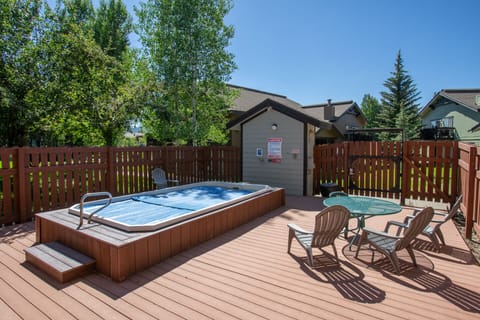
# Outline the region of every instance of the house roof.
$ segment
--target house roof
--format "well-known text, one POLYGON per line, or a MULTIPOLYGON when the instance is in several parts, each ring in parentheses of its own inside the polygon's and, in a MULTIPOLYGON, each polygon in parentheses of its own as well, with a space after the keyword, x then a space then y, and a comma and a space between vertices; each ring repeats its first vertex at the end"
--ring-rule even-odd
POLYGON ((291 107, 284 104, 278 101, 267 98, 254 107, 245 112, 237 118, 231 121, 227 125, 228 129, 240 124, 246 122, 271 108, 286 115, 299 121, 304 123, 308 123, 320 128, 330 128, 333 126, 331 124, 317 119, 291 107))
POLYGON ((422 110, 420 110, 420 116, 424 116, 429 111, 429 107, 436 105, 443 99, 447 99, 454 103, 458 104, 477 112, 480 111, 480 105, 476 103, 477 96, 480 96, 480 88, 473 89, 443 89, 439 92, 435 94, 433 98, 428 102, 422 110))
MULTIPOLYGON (((339 118, 343 115, 348 112, 352 112, 359 116, 363 118, 364 122, 366 122, 366 119, 358 105, 353 101, 349 101, 335 102, 331 102, 331 104, 334 108, 335 118, 339 118)), ((306 106, 302 107, 303 111, 311 116, 323 121, 326 121, 324 117, 324 108, 328 106, 328 102, 324 104, 318 104, 306 106)))
POLYGON ((283 105, 292 108, 297 109, 301 109, 302 106, 298 103, 290 99, 285 96, 273 93, 258 90, 239 86, 229 84, 229 88, 238 89, 239 95, 233 102, 232 106, 230 106, 230 110, 236 112, 246 112, 254 106, 258 105, 265 100, 268 99, 278 102, 283 105))

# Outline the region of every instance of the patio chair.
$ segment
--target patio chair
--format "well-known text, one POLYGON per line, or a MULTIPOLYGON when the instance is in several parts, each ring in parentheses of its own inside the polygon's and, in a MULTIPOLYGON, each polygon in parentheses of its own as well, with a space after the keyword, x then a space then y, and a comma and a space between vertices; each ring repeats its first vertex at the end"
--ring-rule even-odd
MULTIPOLYGON (((460 195, 447 213, 441 212, 434 212, 434 216, 430 223, 424 229, 421 233, 429 238, 437 251, 440 251, 440 245, 439 241, 446 246, 443 234, 440 229, 440 228, 444 223, 453 218, 453 217, 459 210, 462 199, 462 195, 460 195)), ((420 211, 419 209, 415 209, 413 215, 407 216, 403 222, 390 221, 390 225, 394 225, 398 227, 397 235, 399 235, 402 228, 408 228, 411 221, 420 211)))
POLYGON ((326 246, 332 245, 337 263, 339 263, 337 251, 334 242, 336 238, 348 221, 350 215, 349 210, 342 206, 336 205, 324 209, 316 215, 315 220, 314 231, 306 231, 294 224, 288 224, 289 231, 288 242, 288 248, 287 252, 290 253, 292 240, 295 238, 307 253, 309 265, 313 268, 313 261, 312 248, 316 248, 320 249, 326 246))
POLYGON ((155 168, 152 172, 152 177, 157 189, 168 187, 170 183, 176 185, 180 184, 178 180, 167 180, 166 175, 164 170, 160 168, 155 168))
POLYGON ((402 236, 398 235, 392 235, 387 233, 389 226, 388 222, 384 232, 375 230, 365 227, 362 233, 355 257, 357 257, 362 243, 366 241, 377 250, 386 256, 390 261, 393 266, 396 273, 400 274, 400 267, 397 255, 397 251, 404 249, 406 249, 412 260, 414 266, 417 266, 416 261, 412 246, 411 245, 412 241, 422 232, 432 219, 434 212, 431 207, 426 207, 411 219, 409 226, 405 231, 402 236))
MULTIPOLYGON (((355 232, 357 235, 360 229, 360 216, 354 213, 350 212, 350 216, 349 219, 356 219, 356 227, 351 229, 347 228, 349 227, 349 222, 348 222, 343 230, 344 238, 348 240, 348 232, 355 232)), ((331 198, 331 197, 348 196, 348 193, 346 193, 342 191, 335 191, 330 193, 328 197, 331 198)))

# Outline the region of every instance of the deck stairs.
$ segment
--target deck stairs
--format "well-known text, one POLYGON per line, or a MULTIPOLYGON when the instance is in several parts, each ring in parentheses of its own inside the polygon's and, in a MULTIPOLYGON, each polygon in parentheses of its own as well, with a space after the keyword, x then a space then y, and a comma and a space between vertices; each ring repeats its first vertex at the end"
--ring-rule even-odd
POLYGON ((32 264, 47 273, 60 283, 64 283, 72 280, 78 277, 85 275, 94 271, 96 261, 93 259, 58 242, 50 242, 36 245, 25 249, 26 261, 32 264))

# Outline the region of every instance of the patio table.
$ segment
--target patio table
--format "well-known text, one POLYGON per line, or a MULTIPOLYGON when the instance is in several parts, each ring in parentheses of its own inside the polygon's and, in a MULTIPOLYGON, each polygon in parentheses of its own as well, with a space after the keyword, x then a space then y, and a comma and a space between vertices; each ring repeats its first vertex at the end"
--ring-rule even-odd
POLYGON ((323 202, 325 206, 341 205, 347 208, 352 214, 358 218, 358 228, 348 231, 352 231, 356 234, 350 243, 350 248, 355 240, 359 237, 359 233, 365 226, 365 219, 377 216, 394 214, 399 212, 403 209, 401 206, 393 202, 386 200, 376 198, 361 196, 341 196, 337 197, 326 198, 323 202))

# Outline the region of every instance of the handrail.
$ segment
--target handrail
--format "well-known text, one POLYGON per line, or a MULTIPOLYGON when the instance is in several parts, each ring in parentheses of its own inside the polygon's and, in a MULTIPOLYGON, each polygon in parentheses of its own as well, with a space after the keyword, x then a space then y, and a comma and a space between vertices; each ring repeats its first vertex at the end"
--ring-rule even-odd
POLYGON ((79 215, 80 219, 79 224, 77 228, 78 230, 83 224, 83 213, 84 203, 86 199, 90 197, 105 196, 109 197, 108 202, 104 205, 91 213, 88 218, 88 223, 91 223, 91 219, 93 215, 106 207, 111 204, 113 198, 111 194, 112 193, 110 193, 106 191, 101 191, 103 192, 98 192, 88 193, 84 194, 81 198, 79 208, 80 206, 80 210, 79 215))

